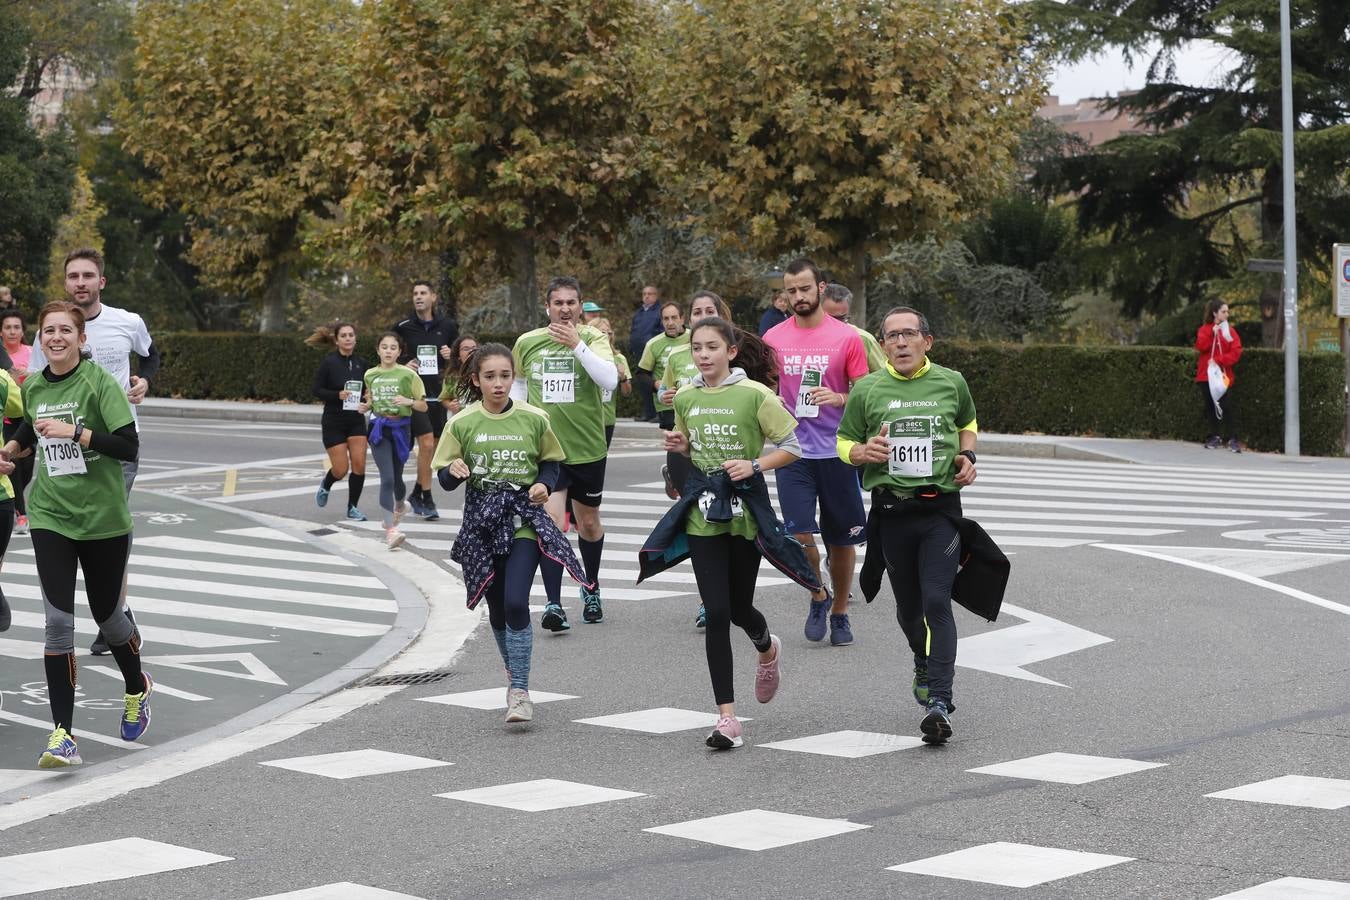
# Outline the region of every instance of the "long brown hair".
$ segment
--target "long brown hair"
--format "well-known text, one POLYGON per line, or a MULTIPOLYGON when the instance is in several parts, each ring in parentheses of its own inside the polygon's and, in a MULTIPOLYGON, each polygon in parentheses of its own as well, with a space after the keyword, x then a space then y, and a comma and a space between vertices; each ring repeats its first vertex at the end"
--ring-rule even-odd
POLYGON ((485 360, 494 356, 504 356, 511 364, 514 373, 514 359, 510 349, 499 343, 481 344, 465 363, 455 388, 456 395, 463 406, 483 400, 481 388, 475 383, 474 378, 479 372, 485 360))
POLYGON ((1203 324, 1210 325, 1214 324, 1218 312, 1220 308, 1227 304, 1224 300, 1217 298, 1211 298, 1205 303, 1203 324))
POLYGON ((329 326, 319 326, 305 339, 305 343, 310 346, 317 347, 329 346, 336 347, 338 333, 344 328, 351 328, 355 335, 356 329, 353 323, 345 321, 338 321, 329 326))
POLYGON ((778 380, 778 364, 775 352, 756 335, 738 328, 720 317, 705 317, 697 322, 691 331, 691 344, 693 335, 699 329, 712 328, 720 334, 729 347, 734 346, 738 349, 733 365, 744 370, 748 378, 776 391, 778 380))

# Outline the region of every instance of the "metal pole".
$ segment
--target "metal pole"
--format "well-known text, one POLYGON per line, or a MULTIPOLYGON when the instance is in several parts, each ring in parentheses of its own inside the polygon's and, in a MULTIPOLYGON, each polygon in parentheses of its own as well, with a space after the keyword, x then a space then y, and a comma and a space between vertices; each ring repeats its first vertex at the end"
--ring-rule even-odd
POLYGON ((1350 457, 1350 319, 1340 317, 1339 321, 1340 329, 1340 340, 1341 350, 1345 363, 1345 376, 1347 388, 1346 405, 1346 419, 1344 437, 1344 454, 1350 457))
POLYGON ((1299 336, 1297 322, 1297 277, 1293 93, 1292 86, 1291 21, 1289 0, 1280 0, 1282 95, 1284 256, 1285 424, 1284 454, 1293 457, 1300 456, 1299 391, 1299 336))

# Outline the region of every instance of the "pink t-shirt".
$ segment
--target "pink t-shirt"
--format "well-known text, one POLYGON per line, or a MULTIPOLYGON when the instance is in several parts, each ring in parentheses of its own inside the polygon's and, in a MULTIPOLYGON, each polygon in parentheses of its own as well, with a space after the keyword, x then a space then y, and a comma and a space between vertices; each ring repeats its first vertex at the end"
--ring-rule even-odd
POLYGON ((31 346, 20 343, 16 349, 12 350, 7 347, 5 348, 11 359, 17 374, 16 381, 21 384, 26 376, 31 354, 31 346))
POLYGON ((779 365, 779 392, 788 410, 798 418, 796 433, 805 459, 824 459, 836 457, 836 435, 843 413, 843 407, 814 407, 802 396, 804 379, 808 381, 808 387, 822 386, 839 393, 848 393, 850 382, 869 373, 866 351, 857 331, 849 325, 827 316, 814 328, 799 328, 795 315, 766 332, 763 339, 776 353, 779 365))

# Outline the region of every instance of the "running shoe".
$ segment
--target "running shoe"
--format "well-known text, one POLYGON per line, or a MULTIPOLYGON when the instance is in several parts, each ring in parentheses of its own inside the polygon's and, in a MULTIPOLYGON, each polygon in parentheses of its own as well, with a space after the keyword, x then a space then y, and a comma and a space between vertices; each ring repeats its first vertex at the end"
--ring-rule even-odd
POLYGON ((27 516, 23 514, 16 515, 14 530, 15 535, 24 535, 29 533, 29 521, 27 516))
POLYGON ((326 507, 331 491, 321 486, 317 490, 315 499, 317 504, 320 508, 326 507))
POLYGON ((921 708, 926 708, 929 697, 929 686, 927 666, 927 658, 915 655, 914 660, 914 677, 912 683, 912 693, 916 701, 921 708))
POLYGON ((63 768, 82 764, 82 760, 75 742, 65 729, 58 727, 50 735, 47 747, 40 756, 38 766, 42 769, 63 768))
POLYGON ((121 736, 124 741, 135 741, 141 738, 148 729, 151 719, 149 700, 153 692, 153 681, 149 673, 143 671, 144 689, 140 694, 124 694, 125 711, 121 724, 121 736))
POLYGON ((804 630, 804 634, 807 640, 815 642, 823 640, 826 634, 829 611, 834 599, 827 588, 825 599, 819 601, 812 599, 810 603, 810 609, 804 630))
POLYGON ((354 521, 363 522, 368 520, 365 514, 355 506, 349 506, 347 512, 346 519, 354 521))
POLYGON ((390 527, 386 533, 386 542, 388 549, 392 550, 402 545, 406 539, 406 535, 395 527, 390 527))
POLYGON ((420 488, 415 488, 408 495, 406 503, 410 506, 412 514, 420 516, 424 514, 424 508, 420 494, 420 488))
POLYGON ((1232 453, 1242 453, 1240 442, 1235 438, 1229 441, 1228 448, 1232 453))
POLYGON ((527 690, 516 688, 509 688, 508 695, 507 713, 505 721, 509 723, 528 722, 532 720, 533 705, 527 690))
POLYGON ((603 619, 603 612, 599 590, 589 590, 582 587, 580 593, 583 606, 583 621, 592 624, 601 623, 603 619))
POLYGON ((1223 442, 1219 435, 1211 435, 1206 441, 1204 445, 1205 449, 1215 449, 1221 447, 1223 442))
POLYGON ((402 518, 409 512, 410 504, 407 500, 397 502, 392 513, 392 527, 396 529, 402 518))
POLYGON ((767 663, 757 663, 756 671, 755 695, 758 702, 767 703, 773 699, 780 685, 781 679, 781 640, 776 636, 770 635, 771 645, 775 652, 773 660, 767 663))
POLYGON ((847 646, 852 644, 854 639, 851 631, 849 618, 847 614, 831 614, 829 618, 830 640, 831 644, 837 646, 847 646))
MULTIPOLYGON (((7 600, 1 592, 0 595, 0 632, 8 631, 12 623, 12 613, 11 608, 7 600)), ((0 693, 0 703, 3 703, 3 695, 0 693)))
POLYGON ((429 491, 424 493, 423 498, 421 515, 428 521, 434 521, 440 518, 439 513, 434 503, 434 500, 429 491))
POLYGON ((552 632, 558 632, 570 629, 570 625, 565 611, 561 605, 551 603, 546 605, 541 618, 541 627, 552 632))
POLYGON ((929 699, 926 705, 926 713, 920 724, 920 729, 923 735, 922 740, 929 744, 943 744, 953 735, 953 729, 949 715, 950 711, 947 704, 940 698, 933 697, 929 699))
POLYGON ((680 492, 674 482, 670 473, 669 466, 663 464, 660 469, 662 478, 664 482, 666 495, 672 500, 676 500, 680 499, 680 492))
POLYGON ((716 750, 725 750, 743 747, 743 732, 741 724, 738 719, 733 716, 722 716, 708 736, 705 742, 707 746, 716 750))
POLYGON ((701 602, 696 616, 695 623, 696 628, 706 628, 707 622, 707 618, 706 607, 701 602))

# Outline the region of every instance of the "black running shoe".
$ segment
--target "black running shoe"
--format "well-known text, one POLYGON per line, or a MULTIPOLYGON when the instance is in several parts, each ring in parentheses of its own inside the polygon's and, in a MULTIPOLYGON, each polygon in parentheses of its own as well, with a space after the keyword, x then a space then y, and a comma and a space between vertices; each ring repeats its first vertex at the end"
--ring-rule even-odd
POLYGON ((930 698, 926 708, 926 713, 920 724, 920 728, 923 735, 922 740, 929 744, 943 744, 952 736, 953 730, 947 704, 939 698, 930 698))
POLYGON ((591 591, 583 587, 580 592, 583 605, 583 621, 592 624, 603 622, 603 612, 600 595, 598 590, 591 591))
POLYGON ((555 633, 570 629, 565 610, 558 604, 547 604, 541 618, 541 627, 555 633))

